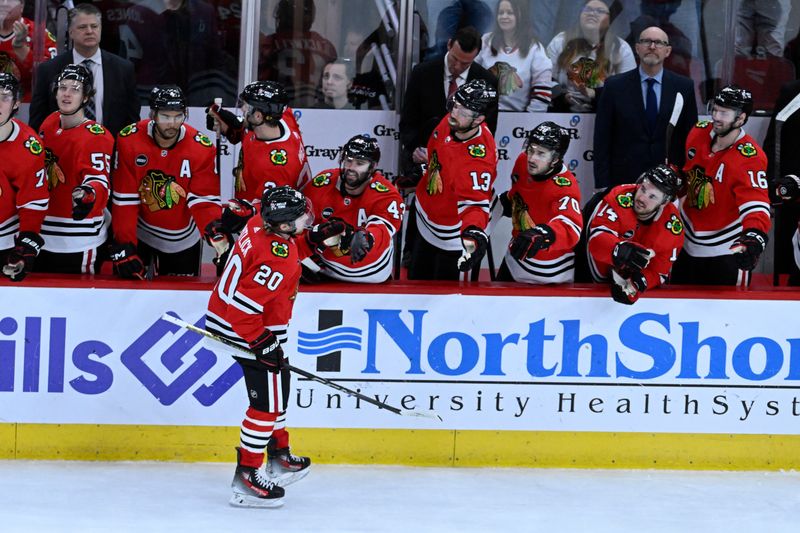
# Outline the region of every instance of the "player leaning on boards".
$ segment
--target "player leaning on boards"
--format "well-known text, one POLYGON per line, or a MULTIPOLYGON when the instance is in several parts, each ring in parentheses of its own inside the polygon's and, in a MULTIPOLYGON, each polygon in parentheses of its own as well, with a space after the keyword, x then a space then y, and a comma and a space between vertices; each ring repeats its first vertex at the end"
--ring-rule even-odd
POLYGON ((610 283, 612 297, 618 302, 632 305, 643 293, 668 281, 672 264, 676 259, 684 241, 683 227, 677 209, 673 203, 681 184, 681 179, 673 169, 666 165, 659 165, 642 174, 634 184, 616 186, 608 192, 597 206, 589 219, 587 241, 589 269, 595 282, 610 283))
POLYGON ((47 117, 40 126, 40 135, 45 145, 47 182, 50 193, 50 204, 41 230, 45 243, 35 266, 37 272, 93 274, 98 272, 104 253, 103 246, 107 238, 109 217, 106 212, 109 195, 109 181, 110 163, 114 147, 114 138, 103 126, 85 116, 84 109, 94 92, 93 75, 87 67, 73 64, 65 66, 57 77, 53 88, 58 110, 47 117))
POLYGON ((683 169, 686 175, 687 187, 686 194, 681 203, 681 213, 686 231, 685 245, 673 269, 673 282, 677 284, 732 285, 749 286, 750 276, 767 244, 767 237, 771 224, 767 176, 767 157, 756 141, 742 129, 753 109, 752 95, 748 90, 735 86, 725 86, 712 100, 710 113, 712 121, 700 121, 690 132, 686 142, 686 162, 683 169))
POLYGON ((380 158, 380 149, 376 139, 362 135, 355 135, 342 148, 339 167, 321 171, 302 191, 314 205, 317 227, 315 232, 310 232, 307 240, 314 250, 309 254, 322 275, 336 280, 365 283, 378 283, 388 280, 392 273, 394 246, 393 237, 400 228, 405 207, 398 191, 376 168, 380 158), (339 233, 325 242, 313 242, 314 238, 332 233, 339 233))
POLYGON ((273 507, 281 505, 285 486, 304 477, 309 472, 310 458, 291 455, 289 445, 289 434, 286 430, 286 409, 288 405, 291 377, 281 344, 286 342, 288 326, 301 274, 301 254, 294 240, 312 225, 314 217, 310 202, 299 192, 287 186, 266 189, 260 207, 260 215, 254 215, 246 224, 232 250, 221 277, 212 291, 206 317, 206 330, 256 353, 256 360, 243 358, 239 351, 228 351, 243 368, 249 404, 240 432, 240 445, 237 449, 237 467, 232 484, 233 494, 230 503, 235 506, 256 507, 273 507), (269 455, 267 466, 263 465, 265 449, 269 455))
POLYGON ((153 266, 156 274, 194 276, 199 274, 202 245, 201 237, 214 247, 218 258, 227 251, 233 237, 221 225, 220 185, 215 165, 215 149, 210 139, 184 122, 188 114, 186 100, 180 88, 174 86, 154 87, 150 95, 150 118, 126 127, 118 134, 112 183, 114 245, 110 248, 116 274, 124 278, 145 278, 145 262, 153 266))
POLYGON ((583 221, 580 205, 580 190, 575 175, 565 167, 563 160, 570 143, 568 132, 555 123, 547 121, 540 124, 530 132, 512 170, 510 190, 498 196, 503 208, 503 215, 512 218, 512 238, 498 274, 498 280, 545 284, 570 282, 574 281, 575 261, 574 248, 580 238, 583 221))
POLYGON ((3 166, 0 172, 0 262, 2 273, 13 281, 21 281, 31 270, 44 242, 40 235, 41 225, 48 207, 49 197, 45 176, 43 147, 39 138, 31 128, 12 117, 18 112, 21 90, 19 80, 10 73, 0 72, 0 160, 3 166))

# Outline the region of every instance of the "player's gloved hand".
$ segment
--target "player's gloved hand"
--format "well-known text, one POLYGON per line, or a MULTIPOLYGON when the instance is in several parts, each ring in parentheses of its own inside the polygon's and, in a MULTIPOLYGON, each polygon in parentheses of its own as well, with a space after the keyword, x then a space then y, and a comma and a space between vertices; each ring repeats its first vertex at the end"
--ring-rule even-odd
POLYGON ((655 255, 653 251, 631 241, 620 241, 615 247, 612 252, 612 261, 615 268, 623 277, 628 278, 646 268, 650 260, 655 255))
POLYGON ((611 293, 612 297, 616 302, 628 305, 634 304, 645 291, 647 287, 647 282, 645 277, 642 273, 635 274, 629 279, 624 279, 614 270, 612 270, 613 278, 611 285, 611 293))
POLYGON ((498 200, 502 207, 502 216, 507 217, 512 217, 512 202, 508 195, 508 191, 505 191, 498 196, 498 200))
POLYGON ((469 226, 461 233, 461 237, 463 250, 461 257, 457 260, 457 267, 460 272, 469 272, 476 266, 480 264, 486 252, 488 245, 488 236, 484 231, 475 226, 469 226))
POLYGON ((16 282, 22 281, 32 269, 36 258, 40 252, 44 242, 43 238, 39 235, 33 232, 26 232, 20 232, 15 239, 15 246, 9 253, 6 259, 6 263, 2 269, 4 275, 16 282))
POLYGON ((233 198, 228 201, 222 211, 221 219, 222 225, 225 231, 231 234, 238 233, 242 230, 248 221, 255 213, 255 209, 253 205, 244 200, 233 198))
POLYGON ((283 365, 283 351, 279 341, 271 330, 266 329, 261 335, 249 344, 250 347, 256 356, 257 361, 265 365, 270 372, 280 372, 283 365))
MULTIPOLYGON (((342 235, 347 232, 348 224, 341 219, 335 217, 316 225, 306 233, 306 238, 308 243, 311 247, 319 252, 323 251, 328 247, 339 245, 341 247, 342 235)), ((352 226, 350 230, 352 233, 352 226)))
POLYGON ((521 261, 525 259, 534 257, 540 250, 549 248, 555 241, 555 232, 546 224, 540 224, 530 229, 520 232, 515 239, 513 239, 509 246, 509 252, 515 258, 521 261))
POLYGON ((96 200, 96 193, 92 187, 85 185, 81 185, 74 188, 72 192, 72 200, 73 204, 72 213, 72 218, 75 220, 81 220, 85 219, 94 207, 96 200))
POLYGON ((363 260, 374 245, 374 237, 367 229, 362 227, 354 231, 350 245, 350 256, 351 264, 355 264, 363 260))
POLYGON ((136 279, 145 280, 145 268, 142 260, 136 253, 134 245, 129 243, 123 244, 112 244, 109 248, 110 257, 113 263, 114 270, 118 276, 128 279, 136 279))
POLYGON ((784 200, 792 200, 800 197, 800 177, 790 174, 777 179, 775 182, 775 195, 784 200))
POLYGON ((236 116, 235 114, 220 107, 215 104, 213 104, 206 108, 206 127, 210 130, 215 130, 217 121, 220 125, 219 130, 231 142, 235 144, 241 141, 244 126, 244 122, 242 118, 236 116))
POLYGON ((761 255, 765 250, 768 238, 764 232, 756 229, 747 229, 742 232, 740 237, 736 239, 730 248, 733 252, 736 263, 739 269, 747 271, 752 271, 756 266, 761 255))
POLYGON ((216 254, 212 261, 216 268, 218 276, 221 276, 223 270, 229 254, 234 242, 233 236, 227 231, 221 219, 216 219, 208 223, 205 228, 203 236, 205 241, 214 248, 216 254))

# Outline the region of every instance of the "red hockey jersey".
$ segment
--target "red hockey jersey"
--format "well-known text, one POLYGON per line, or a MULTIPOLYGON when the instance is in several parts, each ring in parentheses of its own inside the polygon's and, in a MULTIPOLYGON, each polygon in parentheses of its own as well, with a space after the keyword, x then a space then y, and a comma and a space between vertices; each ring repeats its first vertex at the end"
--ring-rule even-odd
POLYGON ((700 121, 689 133, 686 143, 687 156, 683 171, 687 174, 688 190, 686 195, 681 201, 681 214, 686 226, 685 250, 691 255, 697 257, 713 257, 731 254, 730 247, 745 229, 756 229, 768 233, 771 226, 767 176, 767 157, 756 141, 742 130, 738 139, 728 148, 719 152, 711 152, 711 144, 714 136, 710 121, 700 121))
POLYGON ((44 165, 44 149, 40 139, 30 127, 12 118, 13 129, 9 138, 0 143, 0 210, 0 251, 14 247, 14 238, 19 231, 40 233, 42 222, 48 207, 49 198, 44 165))
POLYGON ((45 147, 45 158, 50 199, 48 211, 42 225, 41 233, 45 241, 43 249, 57 253, 80 252, 96 248, 106 241, 110 216, 104 216, 109 195, 109 183, 110 163, 115 140, 104 127, 90 120, 70 129, 61 129, 60 112, 54 112, 46 118, 40 127, 40 134, 45 147), (87 217, 80 221, 72 219, 72 190, 79 185, 91 186, 97 196, 94 207, 87 217))
POLYGON ((57 46, 54 36, 44 28, 41 32, 34 29, 33 21, 23 17, 23 23, 27 26, 30 51, 23 61, 19 59, 13 47, 13 32, 5 36, 0 35, 0 72, 10 72, 20 80, 23 90, 23 102, 30 102, 31 95, 34 54, 35 41, 40 35, 43 40, 43 51, 40 57, 36 58, 36 62, 40 63, 53 58, 57 55, 57 46))
POLYGON ((655 254, 643 272, 649 289, 668 281, 672 265, 679 255, 684 241, 683 225, 674 203, 667 203, 658 217, 648 222, 642 222, 637 219, 633 207, 634 195, 637 185, 628 184, 614 187, 596 207, 589 221, 587 243, 588 251, 587 255, 591 274, 596 282, 607 282, 611 280, 611 270, 613 266, 612 253, 616 244, 622 241, 632 241, 642 246, 653 250, 655 254))
POLYGON ((266 327, 272 330, 281 343, 285 342, 301 273, 300 259, 294 239, 286 239, 265 230, 260 215, 251 218, 241 233, 232 251, 221 276, 214 287, 209 300, 206 318, 206 330, 245 347, 261 335, 266 327))
POLYGON ((539 251, 533 258, 520 261, 506 251, 505 260, 511 274, 516 281, 531 283, 559 283, 572 282, 574 278, 574 248, 580 238, 583 220, 580 208, 580 189, 576 177, 563 164, 558 174, 546 179, 535 179, 527 173, 527 155, 523 152, 518 156, 512 171, 512 185, 507 196, 512 203, 512 240, 521 232, 540 224, 546 224, 555 232, 555 241, 548 249, 539 251))
POLYGON ((380 283, 390 278, 392 271, 394 249, 393 237, 400 228, 405 208, 398 190, 381 174, 377 171, 371 179, 369 184, 360 196, 343 195, 340 191, 340 168, 326 170, 317 175, 303 190, 304 195, 311 200, 315 213, 315 223, 320 223, 332 217, 338 217, 355 227, 365 227, 374 238, 374 244, 363 260, 355 265, 351 264, 349 252, 345 254, 338 246, 328 248, 318 257, 322 272, 332 278, 344 281, 370 283, 380 283))
POLYGON ((215 149, 211 140, 189 125, 182 125, 177 144, 169 149, 159 147, 153 138, 153 122, 146 119, 124 128, 118 135, 112 183, 112 209, 114 238, 116 242, 136 244, 139 240, 162 252, 175 253, 186 249, 197 243, 207 224, 221 216, 220 186, 215 164, 215 149))
POLYGON ((497 152, 494 138, 486 125, 482 124, 474 137, 461 142, 452 136, 446 115, 430 136, 427 147, 428 159, 426 170, 416 190, 417 227, 422 237, 431 244, 442 250, 458 251, 462 250, 460 235, 463 230, 474 225, 483 230, 487 229, 494 182, 496 176, 497 152))

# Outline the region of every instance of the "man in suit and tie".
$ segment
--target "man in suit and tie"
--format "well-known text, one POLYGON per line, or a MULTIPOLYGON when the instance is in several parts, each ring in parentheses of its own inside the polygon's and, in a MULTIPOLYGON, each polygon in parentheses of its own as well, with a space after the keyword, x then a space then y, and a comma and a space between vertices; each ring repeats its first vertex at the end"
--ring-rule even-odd
POLYGON ((612 186, 634 183, 642 172, 664 162, 666 158, 681 169, 685 160, 684 147, 688 133, 697 120, 697 109, 692 80, 665 69, 664 60, 672 53, 667 34, 658 27, 650 27, 642 31, 636 44, 636 52, 640 60, 640 68, 613 76, 607 79, 599 97, 594 130, 594 170, 595 188, 604 190, 612 186), (666 154, 666 128, 675 103, 677 93, 682 94, 684 103, 671 140, 670 153, 666 154))
POLYGON ((69 12, 69 34, 73 44, 73 48, 40 65, 36 72, 36 79, 30 107, 30 126, 37 130, 47 116, 58 109, 52 87, 53 82, 67 64, 82 64, 91 70, 94 77, 95 95, 85 107, 85 113, 88 118, 104 125, 115 136, 124 127, 139 120, 140 116, 140 106, 135 89, 136 85, 133 63, 99 48, 102 26, 102 15, 95 5, 83 3, 78 5, 69 12))

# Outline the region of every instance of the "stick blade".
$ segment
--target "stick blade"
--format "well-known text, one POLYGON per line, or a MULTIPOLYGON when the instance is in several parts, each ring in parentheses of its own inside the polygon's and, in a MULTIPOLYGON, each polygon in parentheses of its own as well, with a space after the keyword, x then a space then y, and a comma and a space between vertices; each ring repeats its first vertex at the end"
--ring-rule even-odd
POLYGON ((672 126, 676 125, 682 111, 684 103, 683 95, 679 92, 675 95, 675 100, 669 122, 672 126))
POLYGON ((776 122, 783 123, 800 108, 800 94, 797 94, 775 117, 776 122))

